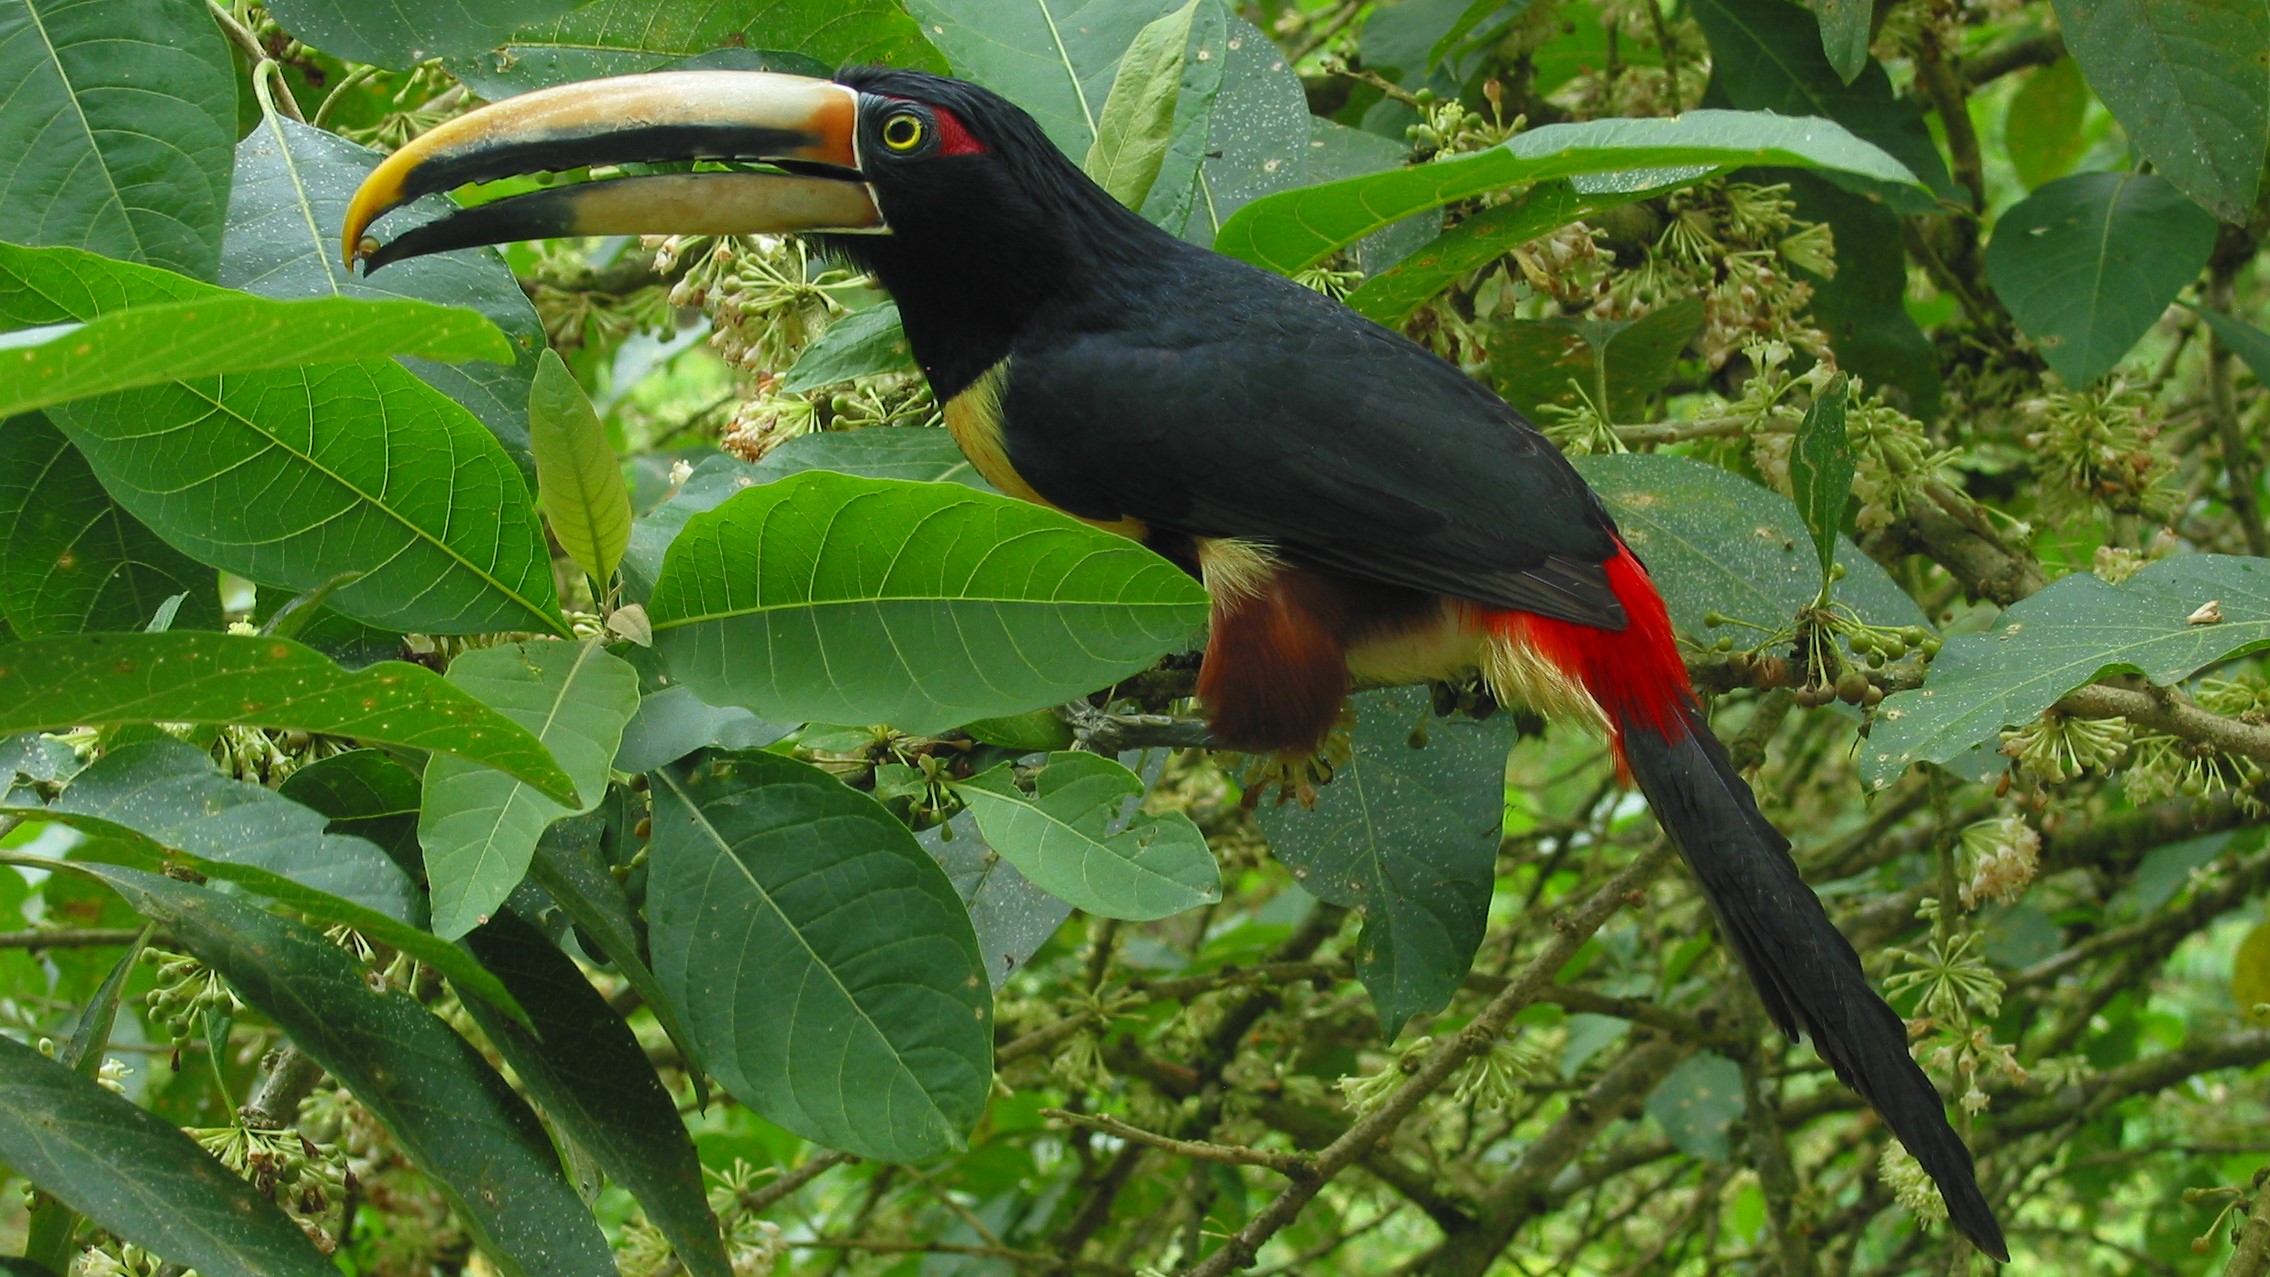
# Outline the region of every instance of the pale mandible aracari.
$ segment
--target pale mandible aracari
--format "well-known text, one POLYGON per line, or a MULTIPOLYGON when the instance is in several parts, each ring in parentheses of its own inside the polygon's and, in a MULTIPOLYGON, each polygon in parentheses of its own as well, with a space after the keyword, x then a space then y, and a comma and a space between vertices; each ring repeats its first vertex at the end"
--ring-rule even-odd
POLYGON ((898 303, 911 348, 969 461, 998 488, 1138 539, 1204 581, 1213 602, 1199 689, 1215 739, 1238 750, 1303 754, 1332 730, 1351 684, 1481 675, 1497 696, 1604 733, 1690 866, 1774 1021, 1793 1038, 1802 1030, 1845 1083, 1866 1098, 1939 1186, 1954 1223, 1984 1252, 2007 1259, 2003 1236, 1939 1096, 1909 1053, 1904 1022, 1876 993, 1699 711, 1660 596, 1594 493, 1529 421, 1448 362, 1321 295, 1158 230, 1093 183, 1011 102, 967 83, 916 72, 860 67, 829 81, 755 72, 666 72, 563 86, 494 104, 431 130, 379 165, 357 194, 342 234, 348 255, 372 268, 421 254, 519 239, 616 233, 805 234, 873 274, 898 303), (364 233, 385 212, 424 194, 502 177, 591 166, 698 159, 750 161, 767 167, 614 178, 511 196, 408 229, 381 246, 364 233))

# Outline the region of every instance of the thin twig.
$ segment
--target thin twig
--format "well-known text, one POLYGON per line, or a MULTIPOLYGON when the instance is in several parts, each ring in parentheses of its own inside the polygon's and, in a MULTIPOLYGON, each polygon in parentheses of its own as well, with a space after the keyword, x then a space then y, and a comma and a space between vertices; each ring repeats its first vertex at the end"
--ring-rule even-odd
POLYGON ((829 1151, 820 1154, 796 1169, 786 1172, 770 1183, 739 1195, 738 1203, 749 1214, 760 1214, 774 1204, 798 1190, 829 1169, 859 1161, 858 1155, 839 1151, 829 1151))
POLYGON ((208 0, 208 9, 226 37, 251 61, 253 81, 264 105, 296 122, 307 123, 284 78, 282 65, 273 58, 249 29, 242 24, 217 0, 208 0), (262 87, 262 79, 272 79, 275 91, 272 95, 262 87))
POLYGON ((1138 1127, 1109 1116, 1076 1113, 1056 1108, 1043 1108, 1039 1115, 1073 1125, 1080 1126, 1132 1142, 1144 1144, 1178 1156, 1224 1164, 1262 1167, 1296 1179, 1307 1179, 1315 1174, 1315 1159, 1302 1154, 1170 1137, 1138 1127))
MULTIPOLYGON (((13 949, 41 950, 98 947, 122 947, 133 942, 141 933, 139 929, 79 928, 52 928, 0 933, 0 950, 13 949)), ((164 938, 158 937, 156 942, 163 946, 164 938)))

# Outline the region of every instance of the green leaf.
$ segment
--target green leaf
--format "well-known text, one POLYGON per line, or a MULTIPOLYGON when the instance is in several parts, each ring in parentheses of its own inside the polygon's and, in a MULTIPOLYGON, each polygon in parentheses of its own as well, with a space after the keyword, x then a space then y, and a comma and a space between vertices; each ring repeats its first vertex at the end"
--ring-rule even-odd
POLYGON ((75 814, 111 823, 153 842, 161 854, 179 852, 203 862, 254 867, 405 923, 418 923, 420 910, 408 875, 379 848, 361 839, 327 833, 325 817, 266 788, 222 776, 207 752, 181 741, 160 738, 116 746, 76 776, 40 819, 75 814))
POLYGON ((2257 0, 2057 0, 2054 7, 2070 54, 2140 152, 2164 178, 2223 221, 2241 222, 2255 202, 2270 141, 2270 56, 2270 9, 2257 0))
MULTIPOLYGON (((1710 637, 1703 618, 1712 610, 1769 627, 1784 624, 1817 598, 1819 573, 1805 521, 1790 500, 1730 472, 1690 458, 1658 454, 1575 457, 1576 468, 1601 495, 1633 551, 1641 558, 1665 599, 1675 627, 1698 642, 1710 637)), ((1925 615, 1873 560, 1840 537, 1836 560, 1846 571, 1838 586, 1838 599, 1871 623, 1888 626, 1927 625, 1925 615)))
POLYGON ((237 75, 227 46, 204 7, 179 0, 0 0, 0 85, 10 86, 0 121, 0 225, 9 237, 70 246, 211 279, 215 273, 228 198, 229 148, 236 135, 237 75))
POLYGON ((1849 85, 1866 69, 1870 60, 1870 31, 1874 7, 1872 0, 1814 0, 1813 8, 1819 24, 1822 52, 1843 84, 1849 85))
MULTIPOLYGON (((1194 243, 1217 246, 1222 226, 1242 208, 1263 197, 1292 189, 1309 180, 1309 167, 1320 128, 1309 112, 1303 83, 1272 39, 1244 19, 1230 13, 1223 27, 1221 81, 1207 113, 1189 124, 1193 144, 1200 152, 1190 196, 1192 205, 1179 232, 1194 243)), ((1146 205, 1146 214, 1172 230, 1177 228, 1155 201, 1146 205)), ((1161 191, 1174 192, 1181 186, 1172 176, 1174 161, 1170 156, 1170 173, 1161 179, 1161 191)), ((1214 46, 1210 36, 1195 57, 1202 59, 1214 46)), ((1178 138, 1176 153, 1187 144, 1178 138)))
POLYGON ((113 503, 81 456, 45 417, 32 414, 0 421, 0 614, 19 636, 29 637, 97 630, 130 630, 147 624, 165 599, 187 594, 175 621, 190 628, 218 628, 221 619, 213 572, 171 548, 113 503))
MULTIPOLYGON (((138 968, 152 929, 148 928, 130 944, 84 1008, 71 1037, 55 1058, 57 1062, 91 1081, 98 1079, 115 1024, 116 1014, 127 982, 138 968)), ((29 1207, 24 1256, 48 1273, 67 1273, 77 1250, 73 1242, 80 1216, 52 1194, 35 1193, 29 1207)))
POLYGON ((1184 812, 1156 815, 1136 811, 1124 830, 1112 828, 1144 791, 1142 780, 1115 761, 1090 753, 1056 752, 1030 777, 1030 789, 1019 783, 1015 764, 1005 763, 953 787, 974 813, 988 843, 1038 887, 1096 916, 1142 921, 1168 917, 1221 899, 1220 873, 1203 835, 1184 812))
POLYGON ((701 1163, 676 1107, 634 1034, 569 959, 532 926, 507 910, 473 932, 465 941, 486 968, 497 974, 531 1013, 535 1035, 474 1001, 466 1007, 552 1122, 617 1184, 629 1191, 693 1277, 733 1277, 733 1269, 705 1194, 701 1163))
POLYGON ((2252 372, 2260 385, 2270 388, 2270 334, 2231 316, 2194 306, 2192 310, 2211 328, 2217 341, 2241 359, 2252 372))
POLYGON ((2148 173, 2083 173, 2049 183, 2003 213, 1984 254, 1988 278, 2021 329, 2065 382, 2080 389, 2112 370, 2206 264, 2216 236, 2215 222, 2165 180, 2148 173))
POLYGON ((669 686, 644 695, 626 725, 613 764, 614 770, 633 773, 650 771, 673 762, 701 748, 715 746, 727 749, 758 749, 773 743, 787 733, 788 727, 768 723, 743 709, 714 707, 683 686, 669 686))
POLYGON ((607 819, 596 812, 558 821, 545 831, 530 867, 530 875, 637 992, 687 1061, 697 1094, 706 1106, 705 1071, 698 1044, 687 1030, 673 998, 654 976, 647 961, 642 919, 632 910, 623 883, 614 876, 604 856, 601 837, 607 819))
POLYGON ((991 1084, 990 988, 967 915, 943 873, 884 807, 815 768, 774 754, 702 754, 689 767, 653 772, 654 812, 647 899, 656 974, 681 1006, 712 1076, 760 1115, 821 1144, 884 1161, 921 1161, 960 1147, 980 1116, 991 1084))
POLYGON ((1657 1085, 1646 1100, 1646 1110, 1662 1127, 1676 1148, 1694 1158, 1724 1163, 1731 1158, 1730 1131, 1746 1110, 1739 1065, 1706 1050, 1689 1057, 1657 1085))
POLYGON ((2186 555, 2153 562, 2117 587, 2084 572, 2064 577, 2006 610, 1989 633, 1952 637, 1932 663, 1923 688, 1893 694, 1883 701, 1861 757, 1863 779, 1881 789, 1918 761, 1940 764, 1971 780, 1991 778, 2008 763, 1995 749, 2001 730, 2026 724, 2066 694, 2109 674, 2137 673, 2156 685, 2169 686, 2213 664, 2270 646, 2270 561, 2240 556, 2186 555), (2189 619, 2210 601, 2218 604, 2221 622, 2195 624, 2189 619))
MULTIPOLYGON (((487 431, 464 410, 389 360, 365 360, 188 380, 63 405, 52 414, 118 502, 177 548, 216 567, 292 591, 312 589, 349 570, 365 574, 329 600, 336 610, 365 622, 439 634, 531 629, 565 633, 532 503, 517 469, 487 431)), ((24 326, 87 320, 133 306, 212 299, 231 294, 170 274, 63 249, 0 251, 0 323, 24 326)))
POLYGON ((1189 0, 1181 8, 1147 23, 1136 35, 1121 58, 1095 126, 1095 135, 1082 166, 1089 176, 1127 207, 1140 209, 1158 177, 1170 143, 1182 86, 1185 59, 1199 0, 1189 0))
POLYGON ((510 774, 458 758, 437 755, 426 764, 419 830, 432 897, 433 931, 445 937, 459 937, 489 917, 523 878, 542 832, 553 820, 595 808, 606 790, 608 768, 638 699, 636 671, 594 641, 520 643, 465 653, 451 663, 447 680, 537 736, 571 779, 579 802, 557 803, 510 774))
POLYGON ((1756 111, 1696 110, 1675 118, 1618 119, 1551 125, 1518 134, 1504 144, 1476 154, 1290 191, 1253 202, 1228 220, 1216 242, 1218 251, 1287 274, 1318 263, 1335 251, 1408 215, 1506 186, 1557 178, 1626 175, 1589 189, 1639 188, 1657 192, 1729 169, 1760 165, 1783 165, 1849 172, 1899 186, 1917 188, 1916 178, 1893 157, 1827 119, 1785 117, 1756 111))
POLYGON ((529 411, 531 443, 537 471, 539 502, 559 543, 596 584, 604 588, 628 543, 632 514, 628 488, 601 421, 583 390, 555 352, 545 350, 533 383, 529 411))
POLYGON ((1921 182, 1887 184, 1866 173, 1857 181, 1848 171, 1829 170, 1828 176, 1839 185, 1887 203, 1900 214, 1934 213, 1939 199, 1963 200, 1924 120, 1921 104, 1896 95, 1884 67, 1871 64, 1848 84, 1830 64, 1814 17, 1786 0, 1697 0, 1693 11, 1712 48, 1713 77, 1704 99, 1743 109, 1832 120, 1892 156, 1921 182))
POLYGON ((906 8, 957 74, 1001 93, 1029 112, 1066 156, 1085 156, 1094 144, 1099 116, 1113 82, 1115 67, 1141 28, 1172 10, 1177 0, 1130 3, 1121 0, 910 0, 906 8))
POLYGON ((838 319, 801 353, 781 383, 781 393, 799 393, 880 373, 915 371, 915 367, 895 303, 884 302, 838 319))
POLYGON ((1788 467, 1794 501, 1818 551, 1823 599, 1828 591, 1854 475, 1854 453, 1846 430, 1848 381, 1840 374, 1818 395, 1803 418, 1793 444, 1788 467))
POLYGON ((285 639, 189 632, 102 634, 32 640, 7 648, 0 658, 0 733, 128 723, 182 722, 294 729, 451 754, 497 768, 532 783, 548 796, 572 800, 577 788, 530 732, 420 666, 390 661, 350 674, 303 645, 285 639))
MULTIPOLYGON (((379 942, 409 954, 453 979, 465 992, 483 998, 518 1020, 526 1015, 497 980, 454 947, 390 912, 304 884, 307 878, 343 879, 356 871, 336 863, 353 853, 341 851, 339 844, 361 842, 353 839, 321 839, 320 824, 300 849, 311 847, 335 863, 305 867, 291 876, 265 866, 257 856, 213 854, 212 829, 197 830, 193 817, 179 809, 179 800, 215 790, 172 759, 159 762, 160 769, 171 764, 177 775, 159 778, 157 800, 174 799, 174 811, 149 811, 155 804, 147 793, 105 794, 108 805, 96 811, 77 810, 62 801, 51 807, 0 807, 8 815, 67 826, 103 838, 85 858, 107 864, 120 861, 136 869, 179 864, 205 877, 235 884, 324 924, 350 927, 379 942)), ((255 806, 254 826, 265 825, 262 835, 273 837, 285 818, 232 795, 239 806, 255 806)), ((31 858, 19 862, 52 869, 54 862, 31 858)))
POLYGON ((946 874, 966 909, 994 989, 998 990, 1060 929, 1073 907, 1034 885, 1012 863, 990 847, 979 832, 974 815, 966 809, 945 822, 916 833, 917 841, 946 874))
POLYGON ((208 1154, 177 1127, 13 1039, 0 1036, 0 1160, 103 1228, 164 1258, 208 1272, 284 1277, 335 1277, 336 1270, 276 1206, 208 1154))
POLYGON ((2031 72, 2011 99, 2004 121, 2003 140, 2017 175, 2029 191, 2069 173, 2087 151, 2089 142, 2083 131, 2090 94, 2078 63, 2069 56, 2031 72))
POLYGON ((1031 504, 952 486, 809 472, 745 490, 712 511, 694 516, 671 545, 649 605, 658 651, 676 677, 713 705, 738 705, 775 722, 890 723, 919 734, 1058 702, 1130 675, 1183 644, 1205 615, 1205 594, 1187 575, 1133 542, 1031 504))
POLYGON ((380 848, 413 877, 422 872, 422 855, 416 840, 416 823, 421 800, 419 775, 388 754, 378 749, 358 749, 309 762, 293 771, 278 788, 280 794, 325 816, 330 832, 366 839, 380 848))
POLYGON ((289 33, 339 59, 406 71, 433 58, 481 53, 496 46, 519 27, 551 19, 576 6, 579 0, 484 0, 480 3, 421 3, 416 0, 396 0, 374 5, 352 0, 273 0, 269 10, 289 33))
POLYGON ((534 1113, 472 1047, 404 991, 374 991, 360 965, 319 933, 215 892, 133 870, 88 866, 78 870, 100 878, 227 980, 243 1000, 277 1023, 299 1048, 342 1082, 376 1115, 411 1162, 441 1190, 475 1239, 508 1277, 615 1277, 616 1267, 597 1224, 562 1175, 558 1157, 534 1113))
POLYGON ((419 353, 441 358, 510 359, 510 347, 489 321, 470 311, 418 302, 333 299, 278 301, 217 290, 207 300, 143 306, 112 312, 82 324, 60 324, 0 334, 0 415, 21 413, 95 395, 213 375, 279 368, 392 353, 419 353))
POLYGON ((1704 323, 1704 305, 1700 297, 1686 297, 1662 306, 1635 321, 1613 321, 1554 319, 1507 323, 1499 327, 1490 349, 1491 372, 1501 394, 1520 411, 1534 418, 1542 405, 1574 408, 1587 397, 1617 422, 1634 422, 1645 418, 1649 400, 1672 379, 1677 358, 1704 323))
MULTIPOLYGON (((1430 64, 1443 62, 1486 18, 1499 14, 1517 16, 1528 11, 1532 0, 1469 0, 1457 18, 1429 49, 1427 59, 1430 64)), ((1367 26, 1367 37, 1371 29, 1367 26)))
POLYGON ((1646 192, 1605 192, 1581 195, 1567 180, 1542 181, 1518 199, 1477 213, 1440 234, 1432 243, 1368 279, 1344 300, 1352 309, 1384 325, 1395 326, 1451 284, 1519 246, 1570 223, 1642 197, 1646 192))
POLYGON ((1411 1017, 1443 1010, 1465 976, 1484 931, 1503 829, 1506 760, 1518 733, 1510 713, 1483 719, 1433 719, 1430 691, 1407 686, 1357 696, 1352 758, 1318 792, 1314 807, 1264 802, 1255 815, 1273 851, 1310 895, 1361 911, 1365 923, 1355 954, 1357 975, 1369 990, 1386 1039, 1392 1041, 1411 1017), (1414 732, 1426 732, 1426 747, 1413 748, 1414 732))
MULTIPOLYGON (((478 417, 525 473, 529 466, 528 419, 530 384, 546 337, 534 307, 495 249, 477 249, 430 255, 398 263, 376 277, 357 276, 341 262, 337 232, 357 187, 384 155, 328 132, 270 113, 239 143, 219 282, 268 297, 398 298, 468 308, 485 315, 510 339, 510 354, 501 362, 448 363, 405 357, 403 366, 478 417)), ((408 207, 429 216, 452 211, 456 206, 436 194, 408 207)))
POLYGON ((494 99, 548 85, 653 70, 681 58, 727 47, 792 50, 832 67, 876 62, 915 70, 944 71, 946 66, 913 21, 891 0, 718 0, 700 5, 658 6, 650 0, 596 0, 549 21, 524 26, 491 52, 448 58, 447 69, 482 97, 494 99))
POLYGON ((1025 752, 1062 750, 1071 748, 1075 738, 1069 726, 1050 709, 1040 709, 1017 715, 978 720, 963 725, 962 729, 973 738, 982 742, 1025 752))
POLYGON ((1829 335, 1839 366, 1873 390, 1889 391, 1889 401, 1911 415, 1928 420, 1939 412, 1943 391, 1937 356, 1929 339, 1905 308, 1908 264, 1897 214, 1881 202, 1844 190, 1816 174, 1787 170, 1759 170, 1752 175, 1755 180, 1788 184, 1798 219, 1828 224, 1833 235, 1835 275, 1825 278, 1795 267, 1813 288, 1812 322, 1829 335))

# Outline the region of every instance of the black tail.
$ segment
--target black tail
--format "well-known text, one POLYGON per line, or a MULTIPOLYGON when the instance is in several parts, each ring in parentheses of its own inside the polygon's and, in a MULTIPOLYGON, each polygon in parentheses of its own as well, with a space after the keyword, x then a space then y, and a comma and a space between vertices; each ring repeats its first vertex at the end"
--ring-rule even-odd
POLYGON ((1646 725, 1627 725, 1622 748, 1637 782, 1711 901, 1723 934, 1739 955, 1770 1015, 1793 1040, 1802 1028, 1841 1080, 1869 1102, 1939 1187, 1953 1223, 1984 1252, 2007 1263, 2008 1251, 2000 1226, 1977 1184, 1970 1152, 1948 1123, 1943 1100, 1909 1053, 1904 1022, 1872 988, 1850 943, 1838 931, 1790 857, 1788 841, 1761 815, 1752 794, 1698 711, 1685 710, 1686 733, 1673 742, 1646 725))

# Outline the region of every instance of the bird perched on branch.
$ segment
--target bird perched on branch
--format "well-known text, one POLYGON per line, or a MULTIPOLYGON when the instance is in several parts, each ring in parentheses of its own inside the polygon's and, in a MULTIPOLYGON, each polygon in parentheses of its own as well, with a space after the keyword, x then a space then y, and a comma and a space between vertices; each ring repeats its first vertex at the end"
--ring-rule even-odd
POLYGON ((1199 685, 1215 738, 1232 749, 1297 756, 1316 750, 1335 726, 1353 677, 1379 683, 1481 675, 1496 695, 1603 733, 1693 870, 1774 1021, 1793 1038, 1802 1030, 1843 1081, 1867 1099, 1940 1187, 1953 1221, 1982 1251, 2006 1260, 2005 1240, 1937 1092, 1909 1054, 1903 1020, 1879 997, 1710 729, 1689 684, 1663 601, 1598 499, 1549 441, 1493 393, 1431 353, 1314 292, 1159 231, 1089 180, 1020 109, 982 88, 929 74, 865 67, 828 81, 756 72, 663 72, 547 89, 485 108, 428 132, 377 167, 356 196, 343 232, 347 253, 371 268, 430 252, 518 239, 615 233, 806 234, 871 272, 898 303, 910 345, 969 461, 998 488, 1138 539, 1205 582, 1212 619, 1199 685), (364 233, 383 213, 419 196, 476 181, 593 165, 732 159, 767 167, 635 176, 543 189, 459 211, 377 245, 364 233))

